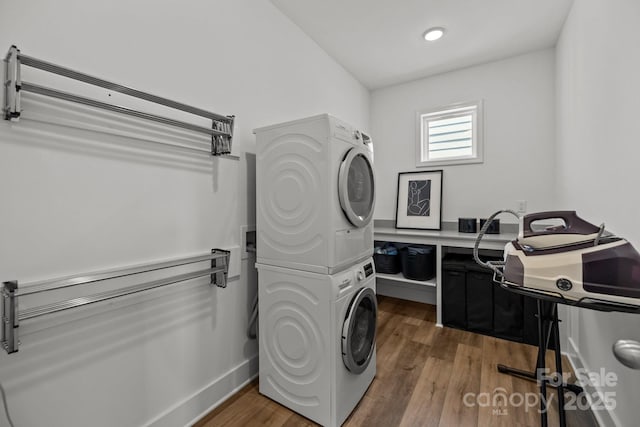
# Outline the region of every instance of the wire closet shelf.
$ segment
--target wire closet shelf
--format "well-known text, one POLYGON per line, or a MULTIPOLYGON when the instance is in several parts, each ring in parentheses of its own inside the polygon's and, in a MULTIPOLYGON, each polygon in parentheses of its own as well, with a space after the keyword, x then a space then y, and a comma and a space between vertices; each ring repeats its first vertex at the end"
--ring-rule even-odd
POLYGON ((21 93, 28 92, 130 116, 147 120, 199 133, 203 133, 211 137, 211 151, 192 149, 209 155, 230 157, 233 135, 234 115, 227 116, 214 113, 195 107, 128 87, 32 57, 22 54, 15 45, 10 47, 5 59, 4 100, 3 112, 5 120, 17 121, 21 115, 21 93), (21 73, 23 65, 119 93, 212 120, 212 124, 210 128, 179 120, 115 105, 22 80, 21 73))

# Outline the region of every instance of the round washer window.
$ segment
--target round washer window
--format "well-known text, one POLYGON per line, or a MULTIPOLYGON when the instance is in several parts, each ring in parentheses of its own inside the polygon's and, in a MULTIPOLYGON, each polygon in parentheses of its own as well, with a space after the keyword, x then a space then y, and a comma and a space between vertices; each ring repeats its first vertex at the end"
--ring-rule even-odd
POLYGON ((343 326, 342 341, 342 355, 344 363, 348 370, 354 373, 358 374, 364 371, 368 365, 375 349, 375 340, 377 321, 377 306, 375 294, 371 288, 364 288, 358 292, 352 301, 350 306, 343 326))
POLYGON ((360 150, 352 149, 347 154, 340 168, 339 183, 339 192, 340 204, 348 219, 357 227, 362 227, 368 224, 372 218, 375 199, 375 183, 373 169, 369 159, 360 150))

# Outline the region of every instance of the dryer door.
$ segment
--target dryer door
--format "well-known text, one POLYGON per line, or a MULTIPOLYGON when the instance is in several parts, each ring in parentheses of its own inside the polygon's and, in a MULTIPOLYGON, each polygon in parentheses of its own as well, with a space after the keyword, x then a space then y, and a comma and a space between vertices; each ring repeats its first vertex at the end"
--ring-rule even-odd
POLYGON ((342 356, 344 364, 349 371, 355 374, 360 374, 367 368, 374 352, 375 348, 375 343, 377 315, 377 305, 375 293, 371 288, 362 288, 355 296, 351 302, 343 325, 342 334, 342 356))
POLYGON ((373 214, 375 199, 375 183, 373 167, 369 158, 364 150, 353 148, 346 155, 340 167, 338 181, 338 189, 340 204, 342 209, 349 220, 353 225, 360 228, 368 225, 372 218, 373 214))

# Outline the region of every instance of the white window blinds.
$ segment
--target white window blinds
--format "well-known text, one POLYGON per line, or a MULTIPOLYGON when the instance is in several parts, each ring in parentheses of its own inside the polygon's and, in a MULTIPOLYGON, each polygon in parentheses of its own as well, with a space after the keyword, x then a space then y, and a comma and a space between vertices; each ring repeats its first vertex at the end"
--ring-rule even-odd
POLYGON ((419 112, 419 155, 417 159, 418 166, 435 164, 476 162, 481 161, 479 122, 479 103, 473 103, 435 111, 419 112))

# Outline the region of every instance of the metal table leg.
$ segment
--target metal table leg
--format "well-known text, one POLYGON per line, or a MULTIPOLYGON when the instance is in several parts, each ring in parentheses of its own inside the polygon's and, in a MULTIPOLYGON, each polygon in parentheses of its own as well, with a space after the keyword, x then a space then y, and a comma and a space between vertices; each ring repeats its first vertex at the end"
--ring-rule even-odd
POLYGON ((497 366, 499 372, 530 380, 536 380, 539 386, 540 398, 540 422, 542 427, 548 427, 547 406, 547 387, 553 387, 557 388, 559 411, 559 427, 566 427, 566 415, 564 407, 565 402, 564 395, 565 389, 578 395, 583 392, 583 388, 577 384, 564 384, 559 333, 559 322, 556 303, 542 301, 538 298, 537 302, 538 312, 538 349, 536 367, 534 372, 512 368, 501 364, 497 366), (555 350, 556 377, 550 379, 545 373, 546 363, 545 356, 551 339, 553 342, 555 350))
POLYGON ((546 334, 547 324, 546 316, 544 315, 543 304, 541 300, 537 300, 538 322, 538 338, 539 342, 537 360, 536 370, 540 396, 540 415, 541 427, 548 427, 547 410, 547 396, 546 391, 547 379, 545 373, 545 357, 547 346, 546 334))

